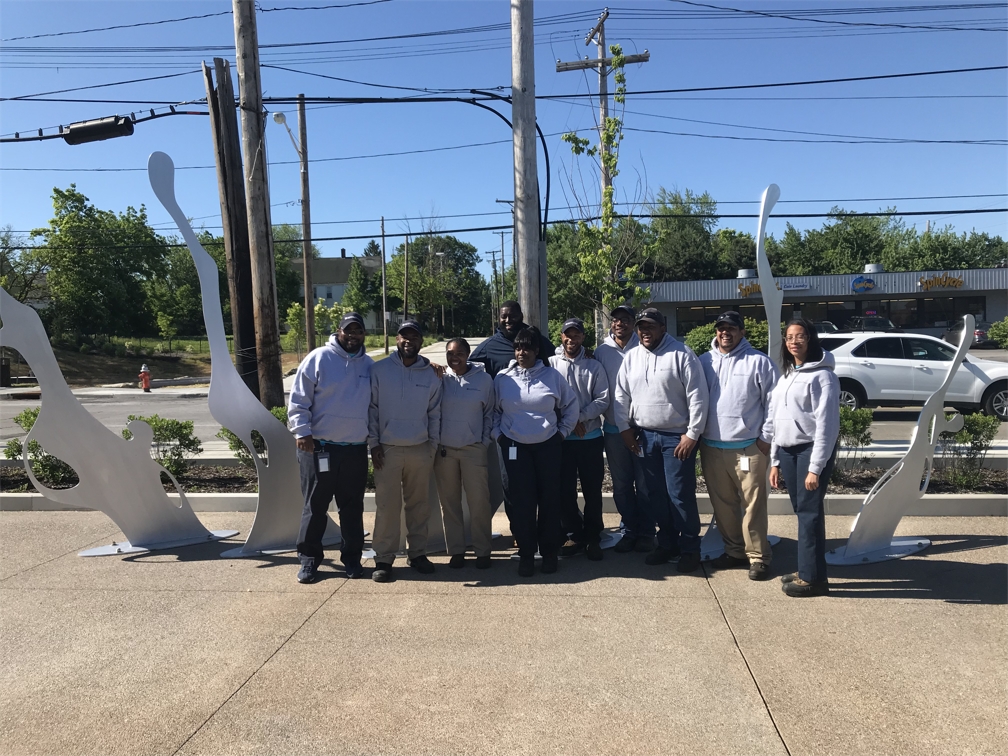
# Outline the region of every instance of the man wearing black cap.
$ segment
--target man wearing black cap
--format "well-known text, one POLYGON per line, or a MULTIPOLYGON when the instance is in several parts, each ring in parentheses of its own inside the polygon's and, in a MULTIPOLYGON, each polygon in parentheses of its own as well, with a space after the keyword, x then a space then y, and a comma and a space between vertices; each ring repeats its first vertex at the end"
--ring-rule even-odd
POLYGON ((640 343, 634 328, 636 313, 629 305, 619 305, 611 311, 610 333, 595 351, 595 358, 605 369, 610 389, 610 405, 605 412, 603 426, 606 459, 612 480, 614 502, 622 521, 622 536, 613 550, 622 554, 632 551, 650 551, 654 545, 655 523, 648 511, 643 469, 640 459, 625 446, 616 424, 614 410, 614 396, 617 377, 626 354, 640 343))
POLYGON ((667 333, 664 314, 654 308, 646 308, 637 317, 637 330, 641 345, 627 354, 617 379, 615 413, 617 424, 628 448, 636 454, 642 454, 650 509, 658 526, 657 545, 645 560, 647 564, 660 565, 679 557, 678 572, 694 572, 700 565, 700 522, 696 499, 696 459, 697 445, 706 423, 708 391, 702 367, 691 349, 667 333))
POLYGON ((585 336, 583 321, 575 317, 563 322, 561 337, 562 345, 549 360, 549 364, 560 373, 578 398, 578 421, 573 430, 563 441, 560 473, 562 494, 560 508, 562 526, 570 538, 561 549, 561 556, 572 556, 584 550, 590 560, 597 561, 603 558, 600 540, 603 527, 602 508, 602 485, 604 477, 602 415, 609 407, 609 387, 606 372, 601 363, 585 356, 583 344, 585 336), (578 479, 585 503, 583 517, 578 505, 578 479))
POLYGON ((363 504, 367 475, 368 404, 370 400, 372 359, 364 353, 364 321, 357 312, 349 312, 341 319, 337 333, 331 335, 329 342, 308 354, 300 364, 295 375, 288 407, 288 424, 296 439, 304 506, 297 545, 301 568, 297 576, 300 583, 313 583, 324 556, 322 542, 328 520, 327 513, 331 499, 336 498, 343 540, 341 558, 349 578, 362 576, 361 557, 364 541, 363 504))
POLYGON ((389 582, 392 578, 392 568, 400 543, 400 519, 405 504, 408 563, 418 572, 429 575, 435 569, 426 555, 430 509, 429 488, 435 452, 440 440, 440 430, 442 383, 429 361, 418 353, 422 345, 422 328, 416 320, 406 320, 400 326, 396 337, 397 349, 390 357, 375 364, 371 372, 371 390, 368 414, 368 441, 375 470, 376 514, 373 539, 376 568, 371 577, 377 582, 389 582))
POLYGON ((764 580, 770 577, 771 548, 768 539, 767 496, 767 469, 773 425, 767 422, 770 405, 770 394, 777 381, 777 369, 770 358, 750 345, 745 336, 744 321, 738 312, 728 311, 718 317, 715 324, 716 334, 710 349, 700 357, 710 395, 709 411, 701 445, 701 465, 719 531, 725 544, 725 552, 711 563, 718 569, 749 568, 749 579, 764 580))
MULTIPOLYGON (((499 313, 499 328, 492 337, 482 342, 470 356, 470 361, 483 364, 490 377, 496 377, 497 373, 508 367, 515 358, 513 342, 517 333, 527 326, 523 321, 523 314, 519 302, 508 300, 501 305, 499 313)), ((541 335, 539 355, 547 358, 555 353, 555 347, 545 335, 541 335)))

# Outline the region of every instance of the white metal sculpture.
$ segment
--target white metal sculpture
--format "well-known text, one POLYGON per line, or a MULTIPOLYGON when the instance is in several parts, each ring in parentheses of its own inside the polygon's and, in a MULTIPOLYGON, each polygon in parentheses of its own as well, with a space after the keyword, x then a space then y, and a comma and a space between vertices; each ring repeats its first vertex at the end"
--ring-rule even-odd
MULTIPOLYGON (((761 292, 768 323, 768 354, 776 366, 779 375, 783 369, 780 360, 781 336, 781 312, 784 293, 777 288, 765 250, 765 234, 769 215, 780 196, 780 188, 775 184, 770 184, 763 192, 756 241, 756 260, 761 292)), ((706 561, 716 558, 724 552, 724 542, 716 526, 716 522, 713 517, 701 543, 701 558, 706 561)), ((779 536, 769 534, 768 539, 771 546, 776 545, 780 540, 779 536)))
MULTIPOLYGON (((174 166, 170 156, 162 152, 153 152, 148 161, 149 180, 155 194, 177 225, 189 249, 199 276, 204 318, 211 355, 211 375, 208 404, 213 419, 237 435, 250 451, 258 476, 258 504, 252 527, 243 547, 223 552, 222 557, 236 557, 293 550, 296 546, 303 504, 295 439, 286 427, 264 407, 242 380, 231 359, 226 340, 220 300, 217 264, 202 247, 176 200, 174 190, 174 166), (267 462, 255 450, 252 440, 252 431, 258 431, 267 445, 267 462)), ((342 542, 340 528, 330 519, 327 525, 324 542, 328 545, 342 542)))
POLYGON ((945 414, 946 393, 972 344, 975 323, 972 315, 966 315, 960 343, 943 383, 924 405, 917 424, 913 430, 909 448, 900 461, 882 476, 865 498, 862 508, 852 525, 851 532, 845 547, 827 552, 826 559, 828 564, 845 565, 871 563, 903 557, 920 551, 930 545, 930 539, 915 537, 894 538, 895 530, 908 508, 922 497, 926 491, 931 477, 935 447, 941 433, 961 431, 964 423, 962 415, 957 413, 949 421, 945 414))
POLYGON ((39 382, 41 401, 39 414, 25 440, 23 458, 27 474, 35 488, 49 500, 72 507, 98 510, 110 517, 126 536, 127 541, 79 552, 81 556, 124 554, 203 543, 236 535, 236 530, 208 531, 197 518, 176 479, 149 455, 154 431, 143 421, 131 421, 127 426, 134 438, 127 440, 108 429, 82 406, 65 382, 40 319, 34 309, 17 301, 0 287, 0 316, 4 320, 0 332, 0 344, 18 351, 31 367, 39 382), (28 441, 37 440, 44 450, 70 465, 78 475, 79 483, 70 489, 49 489, 37 480, 28 459, 28 441), (164 491, 160 476, 162 472, 169 476, 179 493, 179 503, 175 504, 164 491))

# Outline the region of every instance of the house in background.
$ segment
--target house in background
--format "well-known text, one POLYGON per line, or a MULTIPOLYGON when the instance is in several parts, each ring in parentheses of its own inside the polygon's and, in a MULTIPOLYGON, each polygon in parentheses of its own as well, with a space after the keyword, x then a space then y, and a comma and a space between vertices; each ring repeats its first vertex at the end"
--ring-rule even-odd
MULTIPOLYGON (((339 257, 324 257, 312 259, 312 277, 315 303, 323 303, 328 307, 341 302, 346 286, 353 261, 357 260, 361 263, 369 277, 381 274, 381 257, 360 256, 356 257, 344 255, 339 257)), ((367 330, 372 331, 381 328, 380 313, 371 312, 361 314, 364 318, 367 330)), ((291 259, 291 264, 300 281, 299 296, 304 298, 303 273, 303 258, 291 259)))

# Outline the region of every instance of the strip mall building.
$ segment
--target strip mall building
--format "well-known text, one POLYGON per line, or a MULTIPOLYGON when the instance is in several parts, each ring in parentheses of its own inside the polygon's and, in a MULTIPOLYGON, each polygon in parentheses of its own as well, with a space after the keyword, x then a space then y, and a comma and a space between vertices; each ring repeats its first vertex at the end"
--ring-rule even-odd
MULTIPOLYGON (((863 274, 783 277, 776 280, 784 295, 782 318, 803 317, 815 322, 830 321, 842 330, 854 316, 886 316, 897 326, 909 331, 939 335, 954 321, 969 313, 978 321, 995 322, 1008 316, 1008 268, 924 271, 888 273, 875 266, 867 266, 863 274)), ((667 317, 669 331, 681 337, 697 326, 712 322, 720 312, 730 309, 737 310, 745 317, 765 319, 759 282, 754 270, 745 269, 734 279, 650 283, 651 300, 667 317)))

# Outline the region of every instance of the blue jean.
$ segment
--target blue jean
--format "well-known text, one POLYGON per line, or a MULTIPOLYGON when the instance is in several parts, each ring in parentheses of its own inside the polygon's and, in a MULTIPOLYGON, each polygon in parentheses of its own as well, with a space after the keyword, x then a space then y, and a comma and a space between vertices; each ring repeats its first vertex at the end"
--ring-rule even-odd
POLYGON ((820 475, 818 489, 809 492, 805 486, 813 444, 809 443, 791 447, 779 447, 780 469, 794 510, 798 518, 798 551, 797 555, 798 575, 802 580, 812 583, 827 580, 825 522, 824 503, 827 487, 836 460, 836 448, 820 475))
POLYGON ((680 460, 674 456, 673 452, 680 442, 681 434, 642 429, 644 457, 643 464, 648 495, 648 508, 658 528, 657 538, 659 547, 683 553, 699 553, 701 541, 700 534, 700 522, 696 498, 696 464, 697 444, 686 460, 680 460))
POLYGON ((654 536, 655 530, 655 522, 648 512, 647 493, 642 462, 628 449, 619 433, 605 433, 605 449, 606 459, 612 480, 614 503, 621 516, 625 534, 636 538, 654 536))

